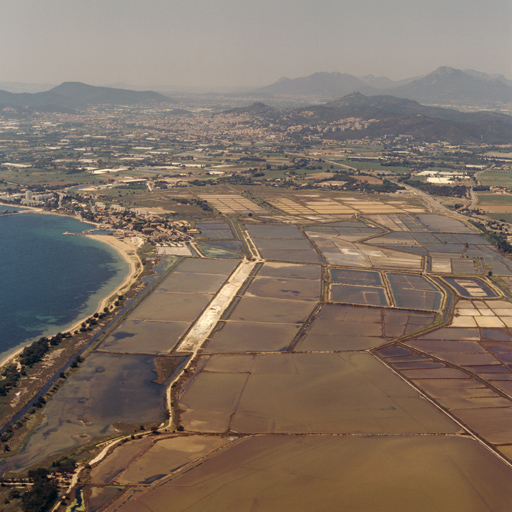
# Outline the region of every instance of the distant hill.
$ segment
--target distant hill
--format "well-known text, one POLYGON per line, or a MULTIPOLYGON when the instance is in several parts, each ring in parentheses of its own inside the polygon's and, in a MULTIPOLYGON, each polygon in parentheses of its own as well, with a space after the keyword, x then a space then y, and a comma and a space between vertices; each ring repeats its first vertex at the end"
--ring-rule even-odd
POLYGON ((58 108, 63 107, 67 108, 71 106, 70 101, 49 91, 36 93, 16 93, 0 90, 0 106, 27 107, 31 107, 33 108, 53 106, 58 108))
POLYGON ((266 118, 274 118, 278 117, 283 113, 280 109, 267 105, 261 102, 255 102, 248 106, 234 108, 230 110, 225 111, 222 113, 229 114, 248 114, 262 116, 266 118))
POLYGON ((0 82, 0 90, 2 90, 14 93, 32 93, 43 92, 48 90, 55 86, 55 84, 33 84, 18 82, 7 81, 5 82, 0 82))
POLYGON ((512 86, 512 80, 508 80, 503 74, 489 74, 477 71, 470 69, 465 69, 464 72, 468 75, 487 80, 497 80, 502 82, 507 85, 512 86))
POLYGON ((374 118, 380 119, 390 116, 418 116, 420 115, 432 118, 460 122, 465 122, 489 118, 498 119, 511 118, 508 116, 491 112, 478 112, 472 113, 462 112, 458 110, 423 105, 416 101, 387 95, 370 96, 366 96, 360 93, 354 93, 325 104, 325 107, 336 111, 343 114, 344 117, 362 117, 367 119, 374 118))
POLYGON ((387 90, 395 96, 413 99, 422 103, 441 104, 492 106, 502 103, 512 103, 512 87, 497 79, 490 79, 470 74, 460 70, 448 67, 441 67, 433 72, 408 84, 387 90))
POLYGON ((350 93, 356 91, 366 94, 378 93, 377 89, 364 83, 362 80, 352 75, 335 72, 330 73, 320 72, 308 76, 293 79, 283 78, 272 84, 258 89, 253 92, 265 95, 294 96, 318 96, 324 98, 336 98, 350 93))
POLYGON ((78 82, 65 82, 60 85, 50 90, 50 92, 69 99, 77 104, 96 105, 101 104, 124 105, 131 105, 141 103, 155 102, 164 103, 172 101, 169 98, 159 93, 151 91, 135 91, 131 90, 106 87, 97 87, 78 82))
POLYGON ((117 105, 132 105, 150 103, 171 103, 171 99, 159 93, 151 91, 136 91, 104 87, 97 87, 78 82, 66 82, 45 92, 31 93, 16 93, 0 90, 0 106, 27 107, 35 109, 56 110, 85 107, 104 104, 117 105))
POLYGON ((307 136, 308 130, 313 129, 318 134, 319 126, 323 137, 340 140, 403 135, 409 135, 424 141, 433 142, 442 140, 455 144, 483 142, 491 144, 512 143, 512 117, 502 114, 490 112, 462 112, 452 109, 425 106, 415 101, 386 95, 366 96, 360 93, 352 93, 329 103, 290 109, 280 109, 269 107, 259 102, 248 107, 237 108, 226 112, 253 115, 255 122, 261 124, 262 120, 271 122, 281 130, 293 125, 295 133, 301 134, 296 128, 301 126, 307 136), (347 124, 348 128, 341 129, 343 124, 347 124))
POLYGON ((365 84, 375 88, 382 89, 388 89, 399 86, 407 84, 421 77, 412 77, 397 81, 394 81, 384 76, 380 76, 378 77, 370 74, 359 78, 365 84))
POLYGON ((308 76, 293 79, 283 78, 273 84, 258 89, 252 92, 269 97, 289 98, 294 97, 298 99, 311 98, 330 100, 356 91, 368 96, 385 94, 414 100, 427 104, 493 108, 512 104, 512 83, 501 75, 489 75, 471 70, 467 72, 448 67, 441 67, 426 76, 407 79, 395 82, 386 77, 377 77, 370 75, 360 78, 348 74, 334 73, 316 73, 308 76))
POLYGON ((326 119, 332 122, 339 119, 356 118, 370 122, 367 128, 348 132, 334 132, 328 137, 338 139, 361 138, 366 136, 377 137, 388 135, 397 136, 401 134, 407 134, 424 141, 437 141, 442 140, 457 144, 477 142, 496 143, 512 143, 512 117, 502 114, 490 112, 462 112, 452 109, 425 106, 415 101, 385 95, 368 97, 357 92, 321 106, 307 108, 312 123, 317 114, 319 120, 326 119))

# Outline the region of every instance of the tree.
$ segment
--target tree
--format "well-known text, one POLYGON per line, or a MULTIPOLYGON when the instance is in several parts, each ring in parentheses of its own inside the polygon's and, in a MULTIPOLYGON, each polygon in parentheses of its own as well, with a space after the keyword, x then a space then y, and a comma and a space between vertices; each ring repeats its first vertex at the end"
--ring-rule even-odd
POLYGON ((48 471, 43 468, 37 468, 39 469, 29 471, 29 478, 33 481, 33 486, 25 493, 21 497, 23 512, 46 512, 56 500, 58 496, 58 488, 56 482, 48 480, 48 471))

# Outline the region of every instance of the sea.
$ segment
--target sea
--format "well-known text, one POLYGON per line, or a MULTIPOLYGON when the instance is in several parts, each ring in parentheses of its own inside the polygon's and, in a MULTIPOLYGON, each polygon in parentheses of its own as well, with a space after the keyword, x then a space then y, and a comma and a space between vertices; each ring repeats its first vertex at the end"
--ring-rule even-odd
MULTIPOLYGON (((106 244, 83 236, 64 235, 64 233, 79 233, 93 226, 73 218, 48 214, 24 213, 15 215, 0 215, 0 360, 13 351, 38 339, 67 329, 78 320, 95 312, 101 299, 109 295, 123 282, 129 271, 129 266, 115 250, 106 244)), ((0 211, 15 209, 0 205, 0 211)))

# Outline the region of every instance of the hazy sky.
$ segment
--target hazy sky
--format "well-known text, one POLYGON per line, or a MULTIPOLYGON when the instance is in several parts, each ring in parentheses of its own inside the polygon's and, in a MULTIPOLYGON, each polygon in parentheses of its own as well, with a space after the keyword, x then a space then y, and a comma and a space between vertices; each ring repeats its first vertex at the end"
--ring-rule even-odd
POLYGON ((0 23, 0 81, 16 81, 33 83, 79 81, 100 85, 122 82, 138 85, 164 85, 209 87, 266 85, 284 76, 292 78, 320 71, 339 71, 359 76, 367 74, 384 75, 396 79, 425 74, 442 65, 503 74, 512 79, 512 0, 157 0, 2 0, 0 23))

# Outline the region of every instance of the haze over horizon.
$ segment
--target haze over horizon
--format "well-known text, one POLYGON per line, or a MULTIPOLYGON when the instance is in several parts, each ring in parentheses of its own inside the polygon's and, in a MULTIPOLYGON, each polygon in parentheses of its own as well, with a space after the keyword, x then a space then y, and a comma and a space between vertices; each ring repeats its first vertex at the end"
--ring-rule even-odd
POLYGON ((349 73, 358 76, 372 74, 397 80, 429 73, 440 66, 469 69, 512 77, 512 4, 507 0, 490 0, 485 4, 475 0, 453 0, 448 3, 436 0, 427 3, 416 0, 389 0, 383 3, 372 0, 319 0, 313 3, 303 0, 262 0, 257 3, 244 0, 186 1, 149 0, 143 3, 129 0, 48 0, 42 2, 20 0, 3 5, 3 15, 0 21, 0 42, 5 50, 0 57, 0 81, 55 84, 67 81, 80 81, 95 85, 128 84, 135 86, 161 86, 209 88, 264 86, 283 77, 295 78, 321 71, 349 73))

